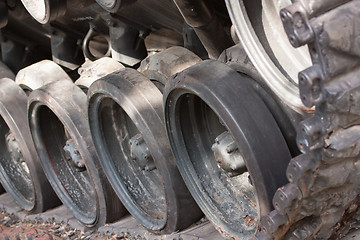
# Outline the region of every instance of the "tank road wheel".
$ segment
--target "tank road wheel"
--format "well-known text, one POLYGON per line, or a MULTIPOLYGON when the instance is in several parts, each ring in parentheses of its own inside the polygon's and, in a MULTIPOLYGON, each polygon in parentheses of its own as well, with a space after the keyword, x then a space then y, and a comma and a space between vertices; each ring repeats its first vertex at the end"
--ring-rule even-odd
POLYGON ((227 9, 235 28, 236 32, 250 59, 274 93, 276 93, 282 100, 295 109, 300 112, 304 107, 299 97, 297 76, 299 71, 310 66, 311 62, 310 56, 307 48, 294 49, 288 41, 287 37, 280 18, 280 10, 284 7, 291 5, 292 0, 256 0, 252 1, 238 0, 226 0, 227 9))
POLYGON ((151 81, 135 70, 125 69, 98 80, 92 84, 88 91, 89 107, 88 113, 91 131, 103 167, 113 187, 129 212, 145 227, 149 230, 158 233, 170 233, 187 227, 202 216, 201 212, 188 191, 177 168, 166 134, 163 117, 162 102, 162 94, 151 81))
POLYGON ((0 80, 0 155, 0 178, 3 186, 21 208, 34 213, 38 213, 56 206, 60 203, 47 180, 45 175, 41 167, 31 136, 29 127, 26 121, 27 115, 27 96, 23 90, 12 80, 4 78, 0 80))
POLYGON ((116 196, 102 171, 98 161, 94 145, 91 136, 86 114, 87 104, 86 94, 76 85, 66 80, 61 80, 42 87, 34 91, 29 95, 28 108, 28 113, 31 132, 43 167, 46 174, 55 191, 63 203, 76 218, 83 224, 89 228, 96 228, 108 222, 112 222, 125 214, 125 210, 116 196))
MULTIPOLYGON (((3 78, 7 78, 14 79, 15 77, 15 76, 11 71, 4 63, 0 61, 0 79, 3 78)), ((5 192, 5 190, 1 184, 0 185, 0 194, 5 192)))
POLYGON ((248 239, 253 236, 258 229, 259 219, 272 209, 271 201, 276 189, 286 183, 285 170, 291 157, 285 141, 274 119, 262 101, 256 94, 248 81, 244 81, 247 77, 238 73, 222 63, 213 61, 204 61, 180 73, 166 85, 164 96, 165 120, 169 137, 179 169, 191 193, 209 220, 214 223, 217 229, 227 237, 232 237, 238 239, 248 239))
POLYGON ((185 48, 177 46, 171 47, 159 53, 152 55, 148 57, 142 61, 138 71, 142 73, 153 82, 158 89, 162 92, 164 88, 167 81, 175 74, 201 61, 201 58, 192 52, 185 48))

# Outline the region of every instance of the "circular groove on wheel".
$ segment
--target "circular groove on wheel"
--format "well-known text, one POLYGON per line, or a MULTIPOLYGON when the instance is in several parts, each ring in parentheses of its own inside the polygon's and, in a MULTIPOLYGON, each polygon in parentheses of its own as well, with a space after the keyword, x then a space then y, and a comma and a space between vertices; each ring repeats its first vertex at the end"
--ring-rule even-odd
POLYGON ((99 80, 92 84, 88 92, 89 106, 88 112, 91 131, 103 167, 113 187, 129 212, 144 226, 149 230, 159 233, 170 233, 185 228, 201 217, 202 214, 190 195, 178 171, 165 131, 162 108, 162 96, 160 92, 150 81, 137 71, 130 69, 124 69, 99 80), (141 156, 148 156, 147 160, 141 158, 141 156))
POLYGON ((113 221, 124 215, 125 210, 113 191, 104 174, 98 161, 94 145, 92 141, 85 109, 87 108, 86 95, 78 86, 66 80, 61 80, 47 85, 32 92, 29 97, 28 110, 29 121, 32 134, 43 168, 55 191, 64 204, 69 210, 81 223, 90 228, 96 228, 113 221))
POLYGON ((227 237, 248 239, 255 234, 260 218, 272 210, 271 201, 274 193, 278 187, 286 183, 285 171, 291 156, 281 133, 273 117, 247 81, 243 81, 244 76, 221 63, 213 61, 204 61, 180 73, 166 85, 164 97, 166 126, 170 141, 181 173, 191 193, 209 220, 227 237), (237 160, 238 166, 231 169, 224 163, 227 155, 221 152, 222 139, 227 139, 227 153, 234 153, 237 160), (246 166, 240 164, 241 156, 246 166))
POLYGON ((0 159, 0 176, 3 186, 21 208, 34 213, 38 213, 53 207, 59 205, 59 201, 56 196, 46 178, 41 167, 31 136, 29 127, 26 121, 26 117, 27 111, 26 107, 27 103, 27 97, 24 91, 12 80, 4 78, 0 80, 0 137, 0 153, 2 157, 0 159))

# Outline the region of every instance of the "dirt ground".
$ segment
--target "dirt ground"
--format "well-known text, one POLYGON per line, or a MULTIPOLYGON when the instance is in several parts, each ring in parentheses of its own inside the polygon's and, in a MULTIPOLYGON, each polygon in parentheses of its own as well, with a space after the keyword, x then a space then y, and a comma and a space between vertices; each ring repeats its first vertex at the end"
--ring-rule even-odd
POLYGON ((107 240, 105 239, 112 240, 121 239, 126 240, 130 240, 135 239, 125 235, 121 236, 112 234, 113 235, 108 235, 102 236, 97 233, 86 232, 86 233, 71 228, 65 224, 60 224, 53 222, 25 222, 21 221, 14 216, 3 212, 0 212, 0 240, 59 240, 64 239, 75 240, 107 240))

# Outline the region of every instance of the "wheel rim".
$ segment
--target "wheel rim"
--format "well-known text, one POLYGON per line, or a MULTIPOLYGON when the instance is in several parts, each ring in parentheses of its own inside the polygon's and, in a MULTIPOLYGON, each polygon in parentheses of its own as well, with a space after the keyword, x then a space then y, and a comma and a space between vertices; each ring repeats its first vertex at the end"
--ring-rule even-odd
POLYGON ((297 74, 299 70, 311 65, 310 57, 306 48, 295 49, 289 44, 285 33, 283 29, 279 14, 281 8, 292 3, 288 0, 276 1, 259 0, 255 1, 231 0, 226 0, 227 7, 238 36, 240 39, 250 59, 272 90, 286 103, 299 111, 305 108, 300 100, 297 85, 297 74))
POLYGON ((19 205, 19 206, 28 211, 34 210, 36 204, 33 180, 29 170, 29 166, 24 159, 23 153, 26 155, 27 161, 35 161, 29 154, 29 150, 26 148, 31 146, 31 142, 26 143, 29 145, 24 145, 24 139, 27 135, 28 130, 25 126, 18 124, 17 120, 24 117, 26 112, 26 96, 18 86, 11 79, 1 79, 1 84, 0 117, 0 149, 2 157, 0 159, 0 171, 2 183, 4 187, 7 191, 19 205), (8 102, 10 98, 14 100, 8 102))
POLYGON ((256 95, 246 81, 242 81, 239 74, 220 63, 206 61, 186 70, 179 75, 166 86, 165 116, 167 125, 167 130, 174 153, 181 173, 191 193, 205 214, 226 237, 248 239, 254 235, 258 228, 259 219, 271 210, 271 200, 276 188, 286 182, 285 170, 288 162, 291 158, 285 142, 278 130, 275 122, 261 101, 256 95), (275 140, 279 146, 277 156, 266 156, 265 151, 271 148, 265 139, 261 138, 262 134, 269 134, 269 139, 275 140), (265 168, 275 159, 278 173, 266 172, 265 168), (242 100, 246 102, 250 100, 258 113, 251 113, 251 107, 242 105, 242 100), (260 129, 265 133, 258 132, 255 119, 260 120, 266 127, 260 129), (218 83, 220 77, 227 79, 224 89, 218 83), (233 94, 238 87, 240 82, 242 84, 239 98, 233 94), (230 162, 226 157, 225 149, 231 155, 230 162), (232 105, 234 100, 240 106, 232 105), (239 108, 239 112, 231 112, 239 108), (235 97, 228 98, 228 94, 235 97), (265 124, 264 119, 268 120, 265 124))
POLYGON ((30 172, 22 154, 15 136, 11 131, 6 123, 2 117, 0 117, 0 145, 1 143, 0 152, 2 153, 3 157, 0 158, 0 170, 2 177, 3 184, 12 194, 15 198, 18 203, 25 209, 30 210, 34 207, 34 187, 31 178, 30 172))
MULTIPOLYGON (((245 166, 240 163, 236 171, 228 171, 226 166, 221 166, 214 156, 214 152, 213 148, 224 143, 221 142, 222 135, 229 135, 233 138, 214 111, 203 101, 198 96, 188 93, 178 99, 179 108, 174 111, 179 111, 180 121, 178 128, 181 128, 184 141, 184 146, 190 154, 191 165, 193 169, 189 168, 188 170, 196 174, 208 198, 216 200, 210 204, 211 208, 218 209, 224 208, 223 215, 223 220, 232 219, 228 227, 233 228, 240 226, 251 235, 255 234, 256 224, 259 218, 259 214, 256 206, 258 202, 254 189, 250 182, 250 176, 245 166), (237 194, 241 185, 243 196, 237 194), (192 130, 185 130, 185 126, 191 126, 192 130), (246 213, 246 221, 243 214, 236 214, 234 213, 246 213), (247 207, 247 212, 241 209, 247 207), (236 203, 243 203, 242 206, 236 203), (202 162, 197 160, 202 158, 202 162)), ((232 154, 237 154, 235 150, 232 154)), ((244 234, 245 237, 249 234, 244 234)))
POLYGON ((111 74, 95 82, 90 88, 88 94, 89 109, 88 109, 90 128, 102 165, 108 178, 116 193, 130 213, 147 229, 159 233, 170 233, 187 227, 200 218, 202 214, 186 187, 177 168, 166 134, 163 119, 162 96, 158 89, 153 85, 151 81, 135 70, 131 69, 124 70, 111 74), (148 155, 148 160, 141 157, 148 155))
POLYGON ((1 79, 0 84, 0 121, 1 125, 0 132, 0 139, 1 145, 0 149, 2 157, 0 159, 0 176, 3 186, 21 208, 33 213, 38 213, 53 207, 58 206, 60 202, 53 191, 41 168, 41 165, 33 142, 28 124, 25 122, 27 111, 26 107, 27 103, 27 97, 25 93, 13 80, 7 79, 1 79))
POLYGON ((110 98, 103 98, 99 104, 98 102, 99 122, 98 130, 102 132, 101 140, 95 140, 96 143, 101 142, 98 146, 110 155, 106 158, 110 161, 102 162, 111 182, 114 181, 115 190, 119 195, 125 192, 130 195, 126 199, 133 206, 132 211, 136 212, 135 216, 141 216, 142 221, 147 228, 155 230, 162 229, 166 222, 166 208, 165 195, 158 170, 153 168, 156 166, 152 163, 142 165, 137 163, 132 155, 131 146, 130 142, 134 137, 140 133, 136 126, 130 118, 115 101, 110 98), (123 139, 117 146, 113 146, 119 139, 123 139), (138 182, 138 186, 133 185, 138 182), (142 170, 142 167, 147 169, 142 170))
POLYGON ((48 106, 47 106, 40 103, 33 108, 32 127, 32 131, 39 154, 43 164, 44 169, 52 183, 55 184, 55 188, 57 192, 61 191, 58 195, 66 206, 71 206, 70 208, 76 217, 82 222, 89 225, 96 223, 96 206, 95 195, 91 186, 89 175, 84 166, 79 168, 75 166, 76 161, 72 162, 65 150, 67 143, 71 139, 75 139, 71 137, 72 133, 67 129, 64 124, 48 106), (44 148, 39 149, 39 146, 44 146, 44 148))
MULTIPOLYGON (((87 119, 81 109, 86 106, 86 96, 82 90, 67 80, 61 80, 45 86, 32 92, 29 97, 28 109, 28 113, 31 132, 44 170, 55 191, 63 203, 70 211, 81 223, 90 228, 95 227, 99 224, 99 211, 107 208, 99 203, 99 199, 103 199, 103 192, 96 188, 92 178, 94 178, 97 170, 93 171, 88 168, 92 158, 96 155, 91 144, 89 128, 84 119, 87 119), (68 94, 68 98, 64 92, 68 94)), ((101 219, 101 224, 104 224, 104 219, 101 219)), ((101 182, 97 184, 105 184, 101 182)))

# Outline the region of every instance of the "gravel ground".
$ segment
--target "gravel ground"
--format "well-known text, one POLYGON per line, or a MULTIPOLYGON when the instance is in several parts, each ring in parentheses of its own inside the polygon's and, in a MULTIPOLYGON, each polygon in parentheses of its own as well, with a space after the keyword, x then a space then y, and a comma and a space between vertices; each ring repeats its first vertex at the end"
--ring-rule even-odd
POLYGON ((135 239, 130 236, 122 235, 122 236, 114 234, 102 235, 98 233, 94 233, 88 232, 85 233, 78 230, 72 229, 69 225, 65 224, 60 224, 53 222, 22 221, 12 214, 9 214, 4 212, 0 212, 0 240, 31 240, 35 239, 40 240, 56 240, 67 239, 72 240, 76 239, 83 240, 99 240, 112 239, 116 240, 117 239, 130 240, 135 239))

